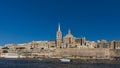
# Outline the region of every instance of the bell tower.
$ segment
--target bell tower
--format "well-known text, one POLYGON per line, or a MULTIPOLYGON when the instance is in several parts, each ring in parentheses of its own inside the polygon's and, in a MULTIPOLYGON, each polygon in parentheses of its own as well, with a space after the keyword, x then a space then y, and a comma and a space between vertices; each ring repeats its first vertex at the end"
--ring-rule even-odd
POLYGON ((62 41, 62 33, 60 29, 60 24, 58 24, 58 30, 56 34, 56 43, 58 48, 61 47, 62 41))

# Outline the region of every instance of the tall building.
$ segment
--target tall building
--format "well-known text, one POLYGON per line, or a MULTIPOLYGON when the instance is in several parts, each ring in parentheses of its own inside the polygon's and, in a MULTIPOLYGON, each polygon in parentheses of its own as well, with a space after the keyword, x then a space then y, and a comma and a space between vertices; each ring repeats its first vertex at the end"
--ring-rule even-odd
POLYGON ((62 33, 60 29, 60 24, 58 24, 58 30, 56 34, 56 44, 58 48, 61 48, 62 42, 62 33))

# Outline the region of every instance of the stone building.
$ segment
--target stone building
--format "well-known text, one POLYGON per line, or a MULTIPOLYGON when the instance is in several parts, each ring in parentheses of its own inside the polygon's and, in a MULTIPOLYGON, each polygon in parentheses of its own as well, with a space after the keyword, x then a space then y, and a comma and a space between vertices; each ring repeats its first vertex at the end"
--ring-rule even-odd
POLYGON ((99 41, 98 39, 97 44, 97 48, 106 48, 110 45, 109 44, 106 40, 101 40, 99 41))
POLYGON ((60 23, 58 26, 58 30, 56 34, 56 42, 57 48, 61 48, 62 46, 62 33, 60 29, 60 23))
POLYGON ((64 48, 68 48, 76 46, 75 45, 75 40, 76 38, 72 35, 70 30, 68 30, 68 34, 65 36, 63 40, 64 48))
POLYGON ((114 40, 110 42, 110 48, 113 49, 120 49, 120 41, 116 41, 114 40))
POLYGON ((56 44, 54 40, 50 40, 49 42, 48 40, 48 48, 51 49, 55 49, 56 48, 56 44))
POLYGON ((49 47, 49 45, 48 41, 32 41, 31 44, 31 48, 36 49, 48 49, 49 47))
POLYGON ((86 38, 85 37, 79 38, 75 38, 71 33, 70 29, 69 29, 67 34, 62 38, 62 33, 60 29, 60 23, 58 26, 58 30, 56 34, 56 47, 59 48, 95 48, 96 47, 96 43, 92 41, 86 41, 86 38))
POLYGON ((76 40, 76 44, 78 48, 86 48, 86 38, 84 37, 80 37, 82 38, 77 38, 76 40))
POLYGON ((10 53, 15 53, 16 51, 17 44, 4 44, 6 45, 2 48, 3 50, 1 51, 5 52, 3 51, 8 51, 10 53))
POLYGON ((87 41, 85 37, 81 37, 83 38, 77 38, 76 41, 76 46, 79 48, 96 48, 97 47, 97 43, 94 41, 87 41))
POLYGON ((96 42, 92 41, 86 41, 86 46, 85 44, 86 48, 96 48, 97 44, 96 42))

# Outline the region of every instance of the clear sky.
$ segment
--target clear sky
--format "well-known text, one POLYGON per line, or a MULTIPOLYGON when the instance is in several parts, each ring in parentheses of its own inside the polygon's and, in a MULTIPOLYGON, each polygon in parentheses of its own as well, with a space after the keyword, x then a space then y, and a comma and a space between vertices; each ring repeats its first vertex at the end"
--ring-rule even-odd
POLYGON ((84 36, 89 40, 94 40, 94 41, 103 39, 110 40, 120 40, 120 0, 0 0, 0 45, 3 45, 9 43, 22 43, 29 42, 33 40, 55 40, 56 36, 57 26, 58 28, 58 22, 60 22, 61 26, 61 30, 63 34, 64 37, 68 29, 71 29, 72 34, 76 37, 79 37, 84 36))

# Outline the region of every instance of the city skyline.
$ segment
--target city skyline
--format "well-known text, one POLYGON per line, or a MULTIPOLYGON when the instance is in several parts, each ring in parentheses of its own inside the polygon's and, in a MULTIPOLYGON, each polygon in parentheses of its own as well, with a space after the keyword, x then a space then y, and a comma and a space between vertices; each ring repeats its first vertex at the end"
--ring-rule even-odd
POLYGON ((86 0, 88 1, 70 0, 71 1, 57 0, 59 1, 53 0, 49 1, 49 0, 44 1, 34 0, 36 1, 30 0, 22 0, 18 1, 14 0, 8 1, 10 0, 3 1, 5 0, 1 0, 0 3, 0 45, 2 45, 10 43, 23 43, 30 42, 34 40, 55 40, 56 38, 56 34, 58 26, 59 21, 60 22, 62 34, 63 34, 64 37, 67 33, 69 28, 71 31, 72 35, 78 38, 82 36, 84 36, 88 39, 87 40, 95 41, 103 39, 108 40, 120 40, 119 35, 120 37, 120 31, 119 33, 120 26, 119 28, 120 22, 120 5, 119 3, 120 1, 109 1, 105 0, 97 1, 91 0, 93 1, 86 0))

